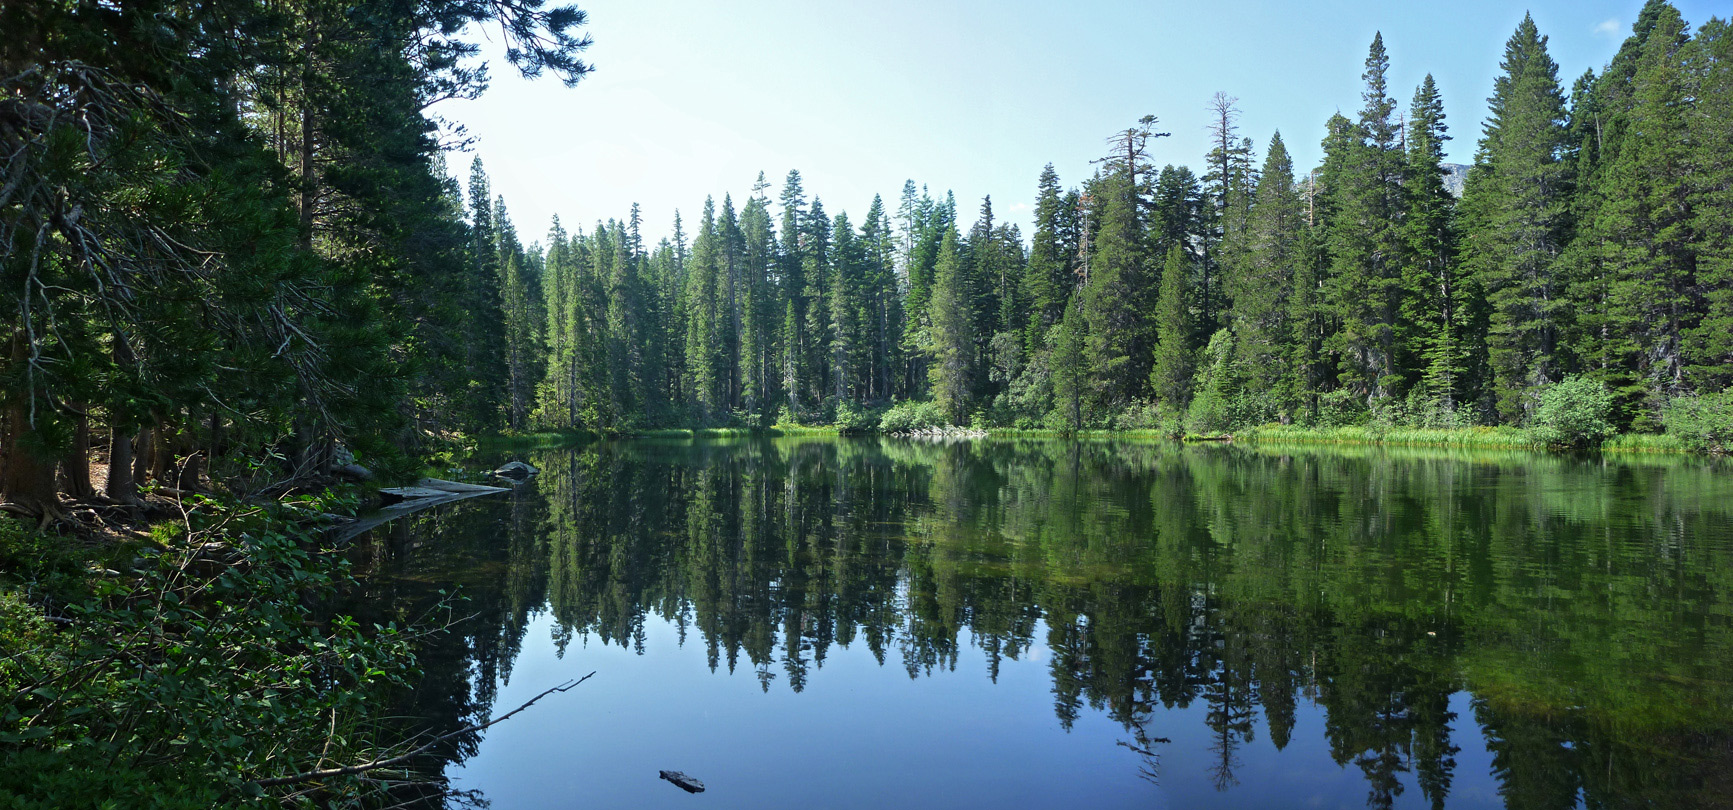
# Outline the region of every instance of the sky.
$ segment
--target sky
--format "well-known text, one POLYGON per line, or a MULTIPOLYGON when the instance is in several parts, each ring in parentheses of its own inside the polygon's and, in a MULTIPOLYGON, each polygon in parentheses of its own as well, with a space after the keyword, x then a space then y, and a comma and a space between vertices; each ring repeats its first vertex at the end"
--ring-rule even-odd
MULTIPOLYGON (((1423 76, 1434 75, 1446 107, 1451 162, 1471 163, 1504 44, 1527 11, 1547 37, 1565 89, 1587 69, 1603 67, 1629 32, 1642 0, 1496 0, 1288 2, 1250 0, 1038 3, 883 0, 871 4, 796 0, 711 1, 579 0, 593 43, 583 56, 596 70, 571 89, 549 75, 530 82, 496 58, 490 90, 476 101, 442 101, 431 112, 463 125, 475 141, 468 154, 448 154, 451 173, 462 179, 478 154, 525 242, 542 239, 556 213, 568 230, 627 215, 633 202, 641 204, 648 242, 668 234, 676 209, 692 224, 708 196, 731 194, 738 210, 761 171, 774 201, 790 168, 800 171, 808 198, 820 197, 830 215, 846 210, 858 226, 876 193, 893 209, 906 179, 939 196, 954 190, 963 222, 975 221, 983 195, 1028 237, 1038 174, 1051 161, 1066 187, 1080 184, 1107 150, 1105 139, 1150 114, 1170 136, 1152 143, 1152 161, 1200 168, 1209 147, 1210 99, 1218 90, 1238 99, 1241 135, 1253 138, 1258 158, 1279 129, 1300 174, 1319 163, 1325 122, 1337 110, 1352 117, 1361 106, 1363 64, 1373 35, 1381 31, 1390 59, 1390 91, 1404 112, 1423 76)), ((1733 13, 1733 0, 1674 0, 1690 25, 1733 13)), ((474 32, 488 54, 498 52, 498 30, 474 32)))

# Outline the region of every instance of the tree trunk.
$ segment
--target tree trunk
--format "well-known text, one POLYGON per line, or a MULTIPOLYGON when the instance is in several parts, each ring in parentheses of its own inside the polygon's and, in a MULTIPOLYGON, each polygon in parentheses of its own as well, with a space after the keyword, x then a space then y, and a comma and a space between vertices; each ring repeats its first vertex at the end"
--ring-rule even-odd
POLYGON ((153 467, 152 460, 152 451, 154 447, 154 432, 151 428, 147 427, 141 429, 135 438, 133 448, 132 483, 136 492, 137 487, 147 482, 150 471, 153 467))
POLYGON ((150 477, 160 485, 166 485, 170 478, 169 474, 174 458, 173 435, 165 423, 159 422, 156 428, 151 431, 150 477))
POLYGON ((177 488, 188 491, 198 491, 201 487, 200 482, 205 453, 198 449, 193 449, 178 466, 176 482, 177 488))
POLYGON ((91 444, 88 414, 79 412, 84 407, 79 404, 73 404, 75 424, 72 445, 62 458, 60 464, 65 483, 65 492, 75 500, 87 500, 93 498, 95 494, 90 475, 89 453, 91 444))
POLYGON ((112 500, 128 504, 135 503, 139 500, 135 475, 135 455, 133 449, 134 436, 126 433, 118 424, 112 424, 109 448, 108 475, 105 487, 105 495, 112 500))
MULTIPOLYGON (((55 484, 55 466, 52 458, 35 446, 41 437, 30 423, 30 404, 25 395, 14 394, 6 404, 4 432, 0 437, 0 450, 5 462, 0 471, 0 494, 10 503, 31 514, 47 518, 58 516, 60 511, 55 484)), ((27 340, 21 332, 12 339, 11 357, 14 367, 22 365, 28 360, 27 340)))
POLYGON ((198 442, 198 430, 201 420, 194 414, 188 413, 186 422, 187 428, 173 432, 173 446, 185 456, 176 462, 174 473, 175 487, 188 491, 197 491, 201 489, 200 482, 203 465, 208 457, 198 442))

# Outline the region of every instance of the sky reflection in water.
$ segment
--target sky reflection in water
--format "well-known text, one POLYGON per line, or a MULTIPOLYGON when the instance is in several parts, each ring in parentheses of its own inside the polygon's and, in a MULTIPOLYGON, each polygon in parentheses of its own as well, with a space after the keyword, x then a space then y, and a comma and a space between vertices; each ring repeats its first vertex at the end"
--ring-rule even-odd
POLYGON ((438 726, 510 708, 559 681, 595 670, 594 679, 458 746, 445 775, 503 807, 1011 807, 1421 807, 1724 806, 1733 801, 1733 470, 1698 459, 1585 459, 1506 453, 1000 441, 948 444, 873 439, 604 443, 536 455, 545 474, 510 499, 471 503, 397 527, 363 551, 372 571, 365 598, 406 616, 431 602, 435 588, 461 585, 477 618, 427 653, 430 671, 410 710, 438 726), (658 769, 684 770, 710 787, 695 797, 655 778, 658 769))

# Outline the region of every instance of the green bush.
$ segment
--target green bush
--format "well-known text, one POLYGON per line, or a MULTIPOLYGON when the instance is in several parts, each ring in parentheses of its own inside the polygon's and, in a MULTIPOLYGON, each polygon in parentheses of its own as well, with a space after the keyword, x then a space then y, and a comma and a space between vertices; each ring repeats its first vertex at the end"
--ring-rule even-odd
POLYGON ((1534 437, 1541 443, 1555 447, 1582 448, 1597 446, 1616 432, 1610 420, 1614 397, 1602 382, 1577 375, 1543 389, 1533 421, 1534 437))
POLYGON ((860 407, 849 401, 842 401, 837 406, 833 424, 840 433, 868 433, 878 429, 883 415, 881 410, 860 407))
MULTIPOLYGON (((192 497, 185 521, 157 524, 148 540, 69 553, 66 538, 46 538, 0 519, 0 690, 12 697, 0 710, 0 807, 211 807, 245 803, 269 806, 299 787, 264 791, 254 780, 309 770, 323 762, 364 761, 376 752, 378 701, 413 682, 418 672, 408 636, 394 625, 364 628, 348 616, 322 621, 315 607, 351 582, 345 558, 320 547, 318 535, 276 508, 227 506, 192 497)), ((358 777, 322 781, 319 803, 336 807, 358 799, 378 786, 358 777)))
POLYGON ((1333 428, 1367 424, 1370 413, 1363 396, 1347 389, 1338 389, 1322 393, 1318 397, 1316 419, 1307 427, 1324 428, 1333 428))
POLYGON ((899 402, 890 407, 880 420, 879 429, 885 433, 904 433, 916 430, 947 426, 949 422, 942 410, 936 403, 929 402, 899 402))
POLYGON ((1733 390, 1717 393, 1675 398, 1666 408, 1663 418, 1666 433, 1694 452, 1733 453, 1733 390))

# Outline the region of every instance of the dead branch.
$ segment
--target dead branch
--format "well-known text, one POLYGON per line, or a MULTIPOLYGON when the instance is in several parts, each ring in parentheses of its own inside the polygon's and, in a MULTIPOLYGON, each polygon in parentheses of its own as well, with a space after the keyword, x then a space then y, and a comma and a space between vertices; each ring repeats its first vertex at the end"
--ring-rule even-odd
POLYGON ((322 779, 361 774, 402 764, 431 750, 439 744, 459 736, 486 729, 523 711, 548 695, 557 692, 566 692, 594 676, 594 671, 580 678, 546 690, 508 713, 479 724, 475 724, 435 737, 417 748, 401 755, 350 766, 310 771, 292 775, 256 780, 252 783, 262 787, 284 786, 322 779))

